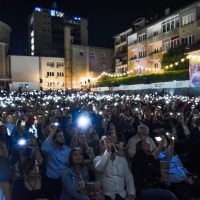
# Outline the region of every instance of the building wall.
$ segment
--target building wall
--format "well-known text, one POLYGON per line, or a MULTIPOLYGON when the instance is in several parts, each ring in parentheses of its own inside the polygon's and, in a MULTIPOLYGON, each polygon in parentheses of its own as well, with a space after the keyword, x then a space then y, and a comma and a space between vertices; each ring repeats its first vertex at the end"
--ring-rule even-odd
POLYGON ((40 90, 40 83, 38 82, 30 82, 26 81, 28 82, 12 82, 12 84, 10 84, 10 90, 13 91, 18 91, 20 86, 21 90, 22 91, 29 91, 36 90, 40 90))
MULTIPOLYGON (((166 51, 165 44, 168 43, 172 46, 174 40, 178 38, 179 44, 183 44, 182 39, 190 35, 194 35, 194 39, 192 44, 185 45, 190 47, 200 40, 200 6, 199 8, 200 0, 199 2, 168 15, 167 16, 149 23, 145 27, 141 27, 137 30, 132 33, 127 39, 127 52, 128 58, 127 63, 128 67, 127 70, 135 70, 134 72, 138 71, 137 68, 142 66, 148 70, 143 73, 163 73, 164 71, 161 65, 160 61, 163 55, 166 51), (174 19, 174 27, 170 30, 163 31, 163 24, 169 20, 174 19), (182 18, 193 13, 194 15, 194 21, 184 25, 182 23, 182 18), (146 40, 142 42, 139 42, 139 35, 145 33, 146 33, 146 40), (146 48, 146 56, 143 58, 139 58, 139 52, 146 48)), ((119 47, 124 44, 124 40, 123 42, 119 40, 119 42, 115 43, 115 50, 120 48, 119 47)), ((116 65, 116 73, 120 67, 116 65)), ((115 39, 121 35, 126 32, 120 33, 115 39)), ((115 58, 118 60, 118 57, 115 58)))
POLYGON ((39 71, 39 57, 25 56, 18 56, 12 55, 10 56, 10 60, 11 74, 12 82, 39 82, 40 78, 39 71))
POLYGON ((111 73, 114 68, 114 60, 113 55, 114 51, 113 50, 108 48, 94 47, 79 45, 72 45, 72 82, 74 86, 78 87, 82 87, 86 86, 88 87, 92 84, 96 84, 92 81, 103 72, 101 71, 105 71, 111 73))
POLYGON ((65 62, 64 58, 45 57, 41 57, 39 58, 40 68, 39 66, 40 74, 40 88, 41 86, 43 90, 52 89, 61 89, 65 88, 65 62))

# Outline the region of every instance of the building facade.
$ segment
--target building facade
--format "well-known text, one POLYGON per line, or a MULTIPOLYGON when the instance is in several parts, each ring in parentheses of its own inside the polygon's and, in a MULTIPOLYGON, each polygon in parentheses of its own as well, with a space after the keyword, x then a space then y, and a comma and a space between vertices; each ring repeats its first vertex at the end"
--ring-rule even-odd
POLYGON ((64 57, 64 27, 66 26, 70 27, 71 37, 70 39, 72 44, 88 45, 88 28, 87 30, 88 23, 87 19, 82 19, 79 17, 67 15, 65 13, 57 11, 57 8, 55 7, 52 9, 45 9, 37 6, 31 15, 28 20, 29 47, 30 55, 41 56, 51 56, 64 57))
POLYGON ((133 23, 133 29, 129 29, 118 35, 114 37, 115 39, 115 60, 116 64, 115 68, 116 73, 120 73, 125 71, 132 70, 136 75, 154 73, 162 73, 163 71, 160 61, 162 59, 162 55, 170 48, 182 44, 184 44, 188 49, 200 40, 200 0, 198 2, 188 5, 174 12, 170 13, 170 9, 165 9, 165 16, 159 19, 158 20, 156 15, 154 20, 148 20, 144 18, 140 18, 133 23), (118 51, 120 53, 118 56, 118 51), (123 49, 123 51, 119 50, 123 49))
POLYGON ((55 89, 74 88, 78 89, 83 88, 89 88, 97 85, 97 81, 96 77, 100 75, 104 71, 111 73, 114 69, 114 58, 113 56, 114 52, 112 49, 97 47, 93 47, 81 45, 72 45, 70 50, 71 54, 70 61, 71 72, 72 76, 70 78, 66 74, 66 59, 63 57, 54 57, 32 56, 28 56, 10 55, 10 65, 12 82, 10 85, 10 90, 19 90, 19 86, 22 91, 33 90, 44 90, 55 89))
POLYGON ((9 66, 9 57, 7 56, 9 52, 10 46, 10 38, 11 28, 6 24, 0 21, 0 87, 1 89, 4 88, 8 87, 11 80, 11 74, 9 66))

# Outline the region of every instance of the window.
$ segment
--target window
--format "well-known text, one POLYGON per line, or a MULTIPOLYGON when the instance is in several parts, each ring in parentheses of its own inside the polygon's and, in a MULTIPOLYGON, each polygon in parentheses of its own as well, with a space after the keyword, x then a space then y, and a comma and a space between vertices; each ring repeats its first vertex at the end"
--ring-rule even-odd
POLYGON ((190 23, 194 22, 194 13, 192 13, 183 17, 182 18, 182 26, 183 26, 190 23))
POLYGON ((25 88, 28 89, 29 87, 29 85, 27 84, 25 84, 25 88))
POLYGON ((189 36, 182 38, 182 44, 189 45, 193 44, 194 42, 194 35, 189 35, 189 36))
POLYGON ((177 28, 175 27, 179 27, 179 16, 174 16, 176 17, 172 17, 172 18, 167 20, 162 23, 162 31, 163 33, 171 30, 177 28))
POLYGON ((175 39, 171 41, 171 46, 172 48, 175 47, 180 44, 179 38, 177 39, 175 39))
POLYGON ((54 72, 47 72, 47 76, 54 76, 54 72))
POLYGON ((167 51, 170 47, 171 49, 171 38, 169 38, 162 41, 162 51, 167 51))
POLYGON ((154 69, 157 70, 158 70, 158 63, 154 63, 154 69))
POLYGON ((139 58, 146 57, 146 50, 143 50, 139 52, 139 58))
POLYGON ((54 66, 54 62, 47 62, 47 66, 49 66, 53 67, 54 66))
POLYGON ((154 36, 157 36, 158 35, 158 31, 155 31, 154 34, 154 36))
POLYGON ((22 88, 23 88, 23 84, 19 84, 19 87, 22 88))
POLYGON ((142 34, 138 36, 138 41, 141 42, 145 40, 146 40, 146 33, 142 34))
POLYGON ((57 77, 64 77, 64 73, 62 72, 57 72, 57 77))
POLYGON ((62 62, 57 62, 57 68, 60 66, 64 66, 64 63, 62 62))
POLYGON ((94 52, 90 52, 90 57, 94 57, 93 58, 95 57, 95 53, 94 52))
POLYGON ((105 53, 101 53, 101 58, 105 58, 105 53))
POLYGON ((79 55, 82 56, 84 55, 84 51, 79 51, 79 55))

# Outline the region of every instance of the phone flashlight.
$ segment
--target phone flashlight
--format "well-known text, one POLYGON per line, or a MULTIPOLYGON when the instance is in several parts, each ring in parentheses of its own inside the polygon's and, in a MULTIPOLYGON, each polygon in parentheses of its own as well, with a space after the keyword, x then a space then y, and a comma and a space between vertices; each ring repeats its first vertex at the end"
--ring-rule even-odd
POLYGON ((158 142, 162 140, 162 138, 160 137, 155 137, 156 141, 158 141, 158 142))

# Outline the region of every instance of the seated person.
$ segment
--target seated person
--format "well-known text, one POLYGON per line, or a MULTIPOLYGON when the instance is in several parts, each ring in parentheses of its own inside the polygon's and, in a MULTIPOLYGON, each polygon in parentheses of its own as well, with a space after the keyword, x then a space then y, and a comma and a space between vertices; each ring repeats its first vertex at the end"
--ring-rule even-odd
POLYGON ((112 132, 110 131, 106 133, 105 136, 108 137, 109 137, 115 148, 115 151, 118 156, 121 156, 126 157, 125 153, 124 152, 123 147, 124 143, 123 142, 119 142, 118 144, 118 139, 115 133, 116 132, 112 132))
POLYGON ((178 198, 179 199, 184 200, 188 200, 192 198, 193 197, 200 198, 200 181, 197 179, 193 179, 192 176, 187 170, 183 165, 181 161, 177 155, 173 156, 170 163, 169 174, 169 179, 167 183, 170 187, 170 189, 178 198))
POLYGON ((103 193, 105 197, 105 200, 124 200, 122 199, 130 200, 134 200, 135 198, 135 188, 132 174, 128 166, 128 164, 125 158, 117 155, 115 151, 115 148, 109 137, 104 136, 100 141, 102 155, 96 157, 93 161, 94 165, 97 175, 98 179, 103 181, 103 193), (125 191, 125 187, 126 185, 126 189, 125 191))
POLYGON ((99 137, 99 136, 97 132, 94 132, 90 134, 90 139, 91 141, 88 145, 88 146, 93 148, 93 151, 96 157, 97 156, 101 153, 100 152, 99 137))
POLYGON ((37 144, 36 140, 32 140, 28 141, 23 138, 19 138, 16 142, 14 146, 15 147, 13 152, 9 160, 9 162, 12 168, 12 177, 13 181, 14 181, 21 178, 21 175, 19 171, 19 164, 25 157, 30 156, 34 156, 39 164, 42 164, 43 159, 41 155, 40 150, 37 144))
POLYGON ((29 200, 44 199, 53 200, 53 195, 51 194, 51 190, 45 187, 45 185, 42 179, 39 174, 39 168, 37 160, 33 157, 27 157, 21 162, 20 167, 20 172, 23 178, 20 179, 14 182, 13 189, 13 200, 29 200))
POLYGON ((69 155, 69 159, 68 163, 69 167, 63 171, 61 176, 62 182, 62 191, 61 195, 60 200, 70 200, 74 199, 79 200, 88 200, 88 197, 85 196, 81 194, 81 191, 85 189, 86 185, 89 181, 89 177, 88 172, 85 168, 82 167, 83 157, 83 153, 81 149, 79 148, 75 148, 73 149, 72 149, 69 155))
POLYGON ((163 137, 159 145, 152 154, 150 145, 146 140, 142 140, 137 143, 136 146, 136 151, 132 164, 132 170, 134 178, 137 194, 141 200, 153 199, 160 200, 178 200, 176 196, 171 192, 167 190, 159 189, 158 190, 159 185, 156 184, 156 180, 160 178, 160 173, 158 157, 160 152, 164 146, 166 142, 165 138, 163 137))
POLYGON ((150 144, 151 150, 152 151, 156 149, 156 146, 153 140, 149 137, 148 138, 149 132, 149 128, 145 125, 142 125, 138 126, 138 128, 137 135, 133 136, 128 142, 127 148, 128 150, 128 154, 129 158, 133 158, 136 152, 136 143, 141 140, 145 140, 150 144))
POLYGON ((83 133, 79 133, 78 135, 77 133, 76 142, 76 147, 81 148, 83 152, 83 156, 84 160, 83 161, 83 165, 87 168, 89 175, 91 181, 94 181, 95 179, 95 175, 94 171, 93 162, 92 162, 95 157, 93 150, 93 148, 88 146, 87 139, 86 140, 86 135, 83 133))

